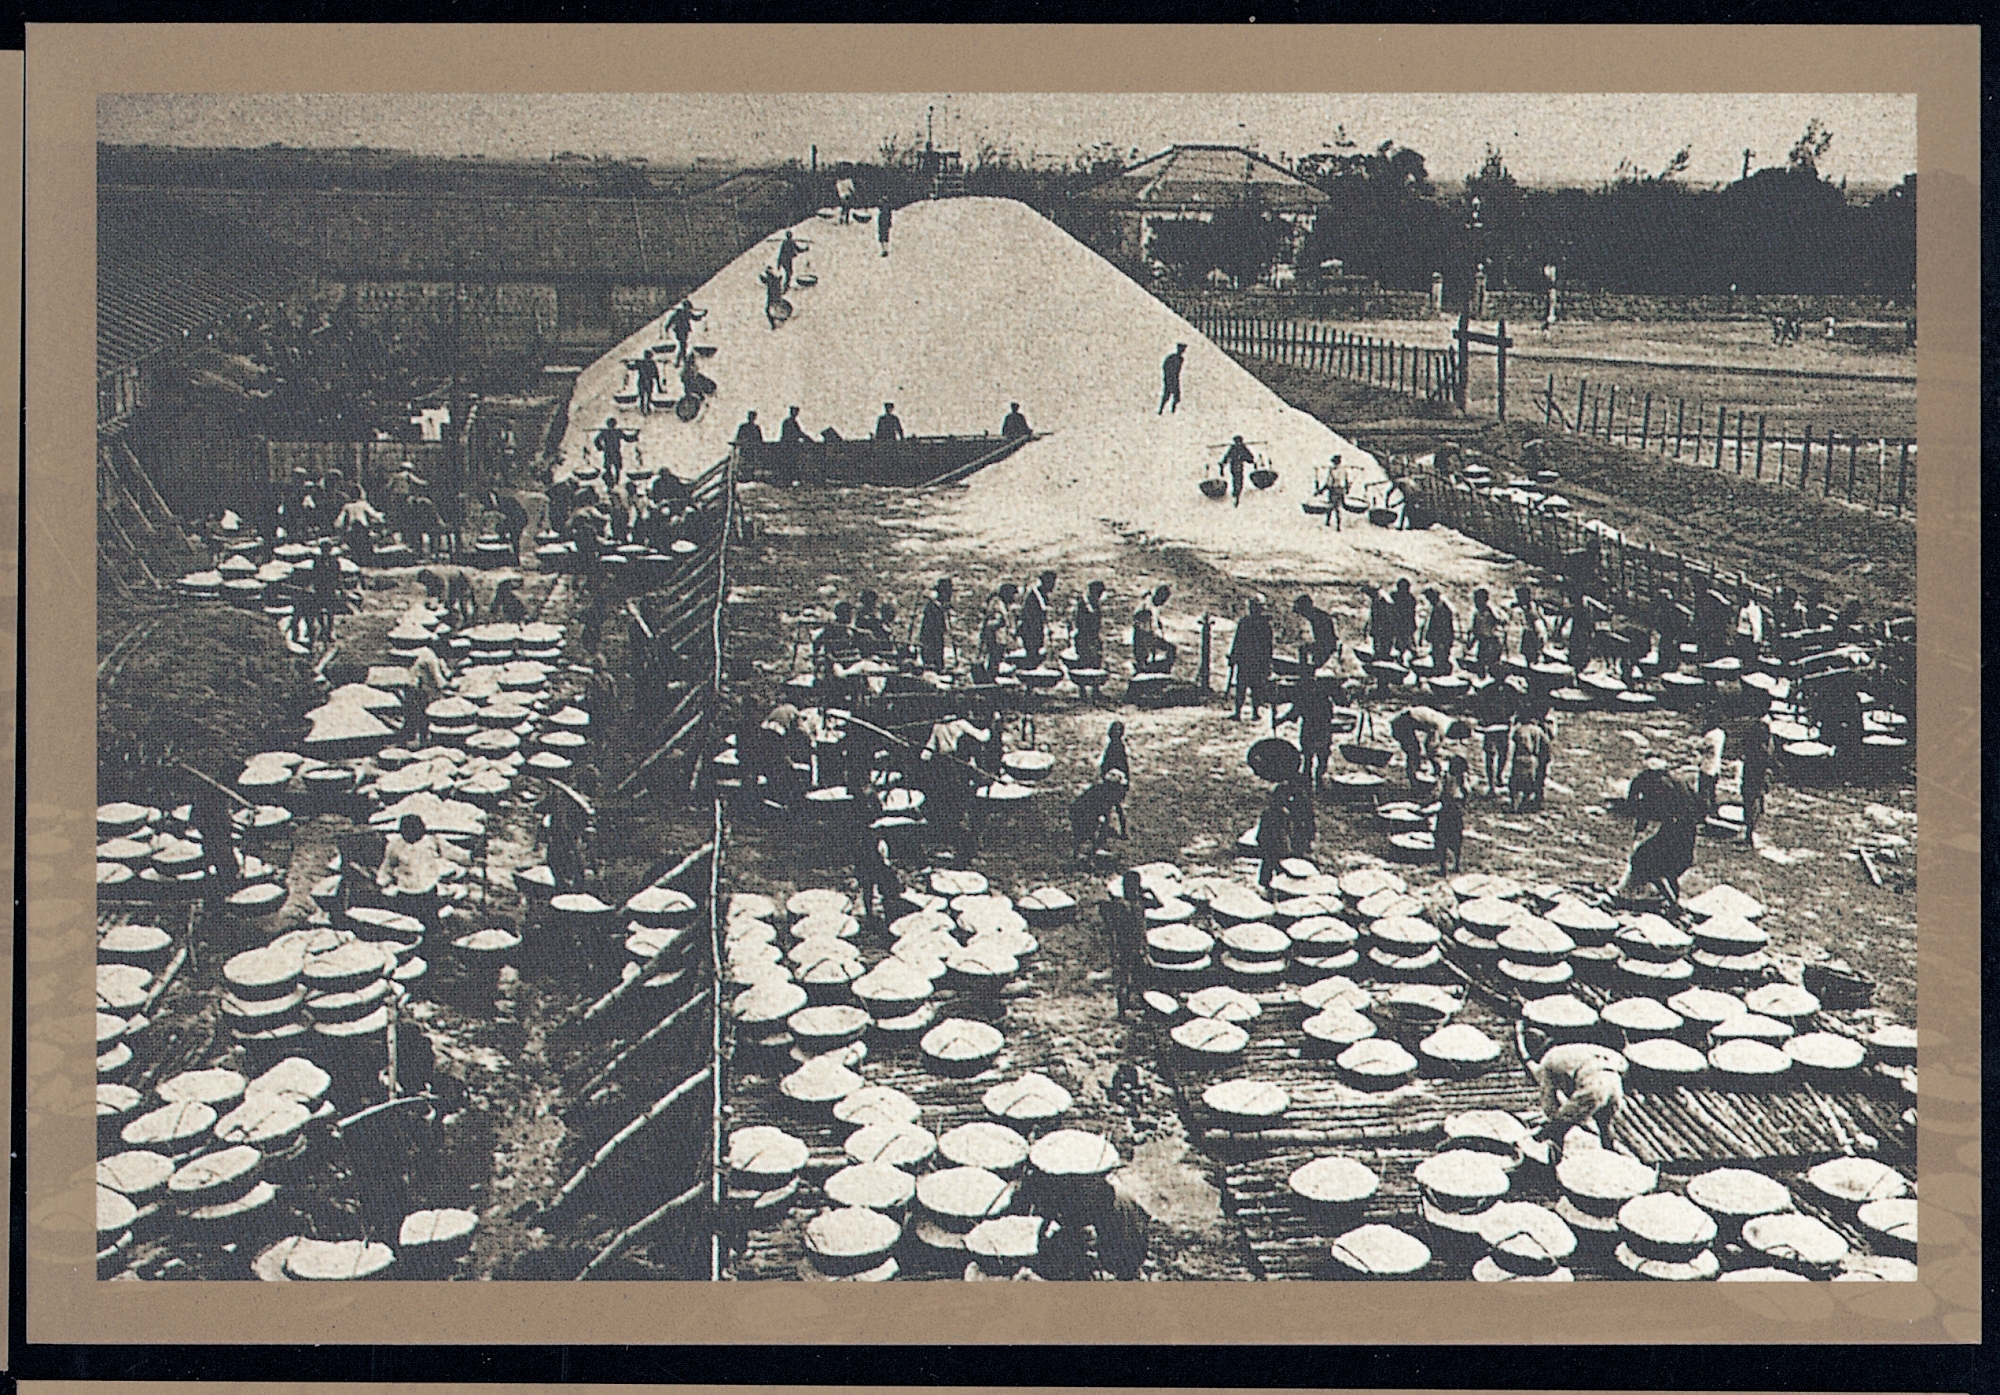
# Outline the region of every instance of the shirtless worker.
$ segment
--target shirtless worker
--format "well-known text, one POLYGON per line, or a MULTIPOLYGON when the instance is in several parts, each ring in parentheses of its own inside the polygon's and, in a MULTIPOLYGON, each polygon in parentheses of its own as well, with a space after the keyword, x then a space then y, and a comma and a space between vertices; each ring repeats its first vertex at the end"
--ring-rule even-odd
POLYGON ((1404 752, 1407 779, 1412 787, 1416 786, 1422 768, 1435 762, 1441 746, 1448 741, 1462 741, 1472 733, 1469 724, 1428 706, 1416 705, 1405 709, 1390 719, 1389 730, 1404 752))
POLYGON ((1543 1148, 1547 1148, 1550 1134, 1560 1138, 1571 1126, 1587 1129, 1603 1142, 1624 1100, 1623 1076, 1627 1066, 1624 1056, 1612 1049, 1591 1043, 1571 1043, 1555 1046, 1529 1068, 1538 1085, 1545 1122, 1537 1132, 1543 1148))
POLYGON ((1307 666, 1309 671, 1317 671, 1339 652, 1337 629, 1331 613, 1316 606, 1309 593, 1301 593, 1292 604, 1292 612, 1310 627, 1310 636, 1307 647, 1307 666))

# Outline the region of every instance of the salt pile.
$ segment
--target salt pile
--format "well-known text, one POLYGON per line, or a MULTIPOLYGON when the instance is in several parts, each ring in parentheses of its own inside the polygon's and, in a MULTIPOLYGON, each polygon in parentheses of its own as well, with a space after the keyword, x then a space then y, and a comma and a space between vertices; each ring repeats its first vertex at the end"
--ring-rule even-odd
MULTIPOLYGON (((612 402, 629 382, 624 363, 665 338, 657 318, 579 375, 562 455, 564 472, 597 462, 585 443, 609 415, 641 437, 627 462, 692 478, 722 459, 749 409, 773 440, 790 404, 815 438, 829 425, 849 440, 870 435, 883 403, 892 401, 908 435, 996 433, 1009 402, 1019 401, 1036 431, 1048 433, 938 502, 938 513, 991 545, 1035 550, 1055 547, 1103 524, 1162 540, 1190 543, 1270 570, 1273 550, 1346 572, 1360 555, 1393 556, 1409 567, 1472 555, 1454 534, 1401 534, 1365 526, 1337 533, 1299 508, 1311 495, 1314 472, 1339 453, 1354 493, 1385 478, 1377 461, 1313 418, 1289 406, 1170 309, 1077 240, 1021 203, 1003 199, 961 198, 919 203, 898 211, 889 257, 881 257, 872 223, 843 227, 816 217, 796 226, 818 284, 791 292, 795 315, 774 332, 766 320, 759 275, 775 256, 775 236, 738 257, 691 297, 707 314, 693 341, 719 349, 703 366, 720 388, 693 424, 659 408, 648 418, 612 402), (1246 488, 1240 508, 1203 498, 1196 488, 1238 434, 1279 472, 1274 488, 1246 488), (1188 343, 1179 411, 1158 415, 1161 358, 1179 342, 1188 343)), ((665 391, 677 393, 669 363, 665 391)))

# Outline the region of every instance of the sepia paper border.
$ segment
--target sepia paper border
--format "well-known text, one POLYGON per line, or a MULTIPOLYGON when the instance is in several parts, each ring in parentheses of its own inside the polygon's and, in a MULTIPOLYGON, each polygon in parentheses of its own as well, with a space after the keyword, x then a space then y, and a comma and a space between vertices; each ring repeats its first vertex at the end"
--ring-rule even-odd
POLYGON ((605 1343, 1554 1343, 1971 1342, 1979 1340, 1978 754, 1978 29, 1934 27, 786 27, 784 43, 753 27, 36 26, 28 27, 28 429, 26 519, 27 1031, 27 1331, 30 1342, 590 1344, 605 1343), (1919 595, 1920 1167, 1924 1207, 1956 1241, 1925 1246, 1918 1284, 1823 1286, 1454 1285, 1181 1283, 1068 1285, 364 1284, 345 1286, 97 1283, 91 1256, 94 760, 93 563, 92 414, 95 95, 109 91, 1442 91, 1882 91, 1918 94, 1920 205, 1919 595))
MULTIPOLYGON (((21 365, 22 166, 24 55, 12 50, 0 55, 0 418, 10 425, 0 436, 0 787, 11 793, 16 789, 19 679, 20 478, 20 443, 21 365)), ((11 837, 0 844, 0 881, 8 890, 0 915, 0 1050, 0 1080, 13 1081, 13 1018, 16 845, 11 837)), ((0 1135, 8 1140, 7 1156, 0 1159, 0 1182, 12 1197, 12 1108, 10 1103, 0 1135)), ((11 1204, 0 1219, 0 1253, 9 1253, 13 1215, 11 1204)), ((0 1269, 0 1312, 9 1312, 11 1266, 0 1269)), ((8 1369, 8 1331, 0 1328, 0 1372, 8 1369)))

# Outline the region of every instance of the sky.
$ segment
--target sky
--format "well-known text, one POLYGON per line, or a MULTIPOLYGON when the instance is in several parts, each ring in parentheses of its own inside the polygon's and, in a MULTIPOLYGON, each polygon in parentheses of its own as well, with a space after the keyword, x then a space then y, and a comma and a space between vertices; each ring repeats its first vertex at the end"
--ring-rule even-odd
POLYGON ((1100 141, 1148 155, 1175 143, 1231 143, 1294 159, 1327 146, 1339 127, 1366 149, 1389 139, 1423 153, 1433 178, 1453 182, 1480 167, 1488 144, 1499 147, 1514 177, 1529 184, 1594 184, 1610 176, 1622 159, 1656 172, 1684 145, 1692 148, 1686 179, 1697 184, 1734 180, 1749 147, 1752 168, 1779 163, 1813 117, 1836 134, 1821 175, 1867 185, 1892 184, 1916 168, 1916 102, 1913 94, 1029 94, 299 94, 108 94, 99 98, 99 136, 104 142, 253 147, 275 142, 314 147, 368 146, 431 154, 546 159, 560 150, 685 165, 700 157, 751 164, 789 159, 873 159, 886 136, 907 140, 933 119, 938 146, 973 151, 984 141, 1028 157, 1062 158, 1100 141))

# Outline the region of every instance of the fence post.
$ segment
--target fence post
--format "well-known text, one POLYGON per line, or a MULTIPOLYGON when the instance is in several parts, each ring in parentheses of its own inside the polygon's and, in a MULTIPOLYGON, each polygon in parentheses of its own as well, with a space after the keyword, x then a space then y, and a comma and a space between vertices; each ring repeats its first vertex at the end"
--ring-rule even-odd
POLYGON ((1725 404, 1718 410, 1718 426, 1713 463, 1713 468, 1719 470, 1722 462, 1723 445, 1727 432, 1727 408, 1725 404))
POLYGON ((1640 452, 1644 452, 1647 446, 1650 430, 1650 420, 1653 394, 1649 392, 1645 393, 1640 444, 1640 452))
POLYGON ((1737 427, 1735 447, 1735 473, 1740 476, 1742 470, 1744 438, 1745 414, 1744 410, 1739 409, 1737 416, 1737 427))
POLYGON ((1504 315, 1496 319, 1496 391, 1498 419, 1504 423, 1506 419, 1506 375, 1507 357, 1506 352, 1507 336, 1504 315))
POLYGON ((1837 448, 1837 433, 1828 432, 1826 440, 1826 466, 1823 487, 1823 497, 1830 497, 1832 473, 1833 475, 1835 452, 1837 448))
POLYGON ((1617 388, 1615 384, 1609 388, 1608 401, 1605 418, 1605 442, 1610 443, 1613 439, 1616 427, 1617 393, 1617 388))
POLYGON ((1758 425, 1755 454, 1755 478, 1761 481, 1765 439, 1766 419, 1765 414, 1760 413, 1758 417, 1758 425))
POLYGON ((1581 435, 1583 429, 1583 415, 1588 386, 1588 378, 1580 380, 1575 421, 1575 431, 1581 435))
POLYGON ((1801 467, 1798 485, 1802 490, 1808 486, 1812 465, 1812 446, 1813 430, 1812 425, 1809 421, 1804 427, 1803 433, 1801 467))
POLYGON ((1856 456, 1858 448, 1858 437, 1850 437, 1849 444, 1848 499, 1852 504, 1856 478, 1856 456))
POLYGON ((1677 399, 1677 405, 1675 435, 1675 449, 1674 453, 1676 461, 1680 461, 1684 439, 1685 399, 1677 399))
POLYGON ((1546 428, 1551 422, 1553 407, 1553 373, 1549 373, 1548 377, 1544 403, 1544 423, 1546 428))
POLYGON ((1597 436, 1599 428, 1602 403, 1601 397, 1593 395, 1591 402, 1591 421, 1590 434, 1593 439, 1597 436))
POLYGON ((1875 475, 1876 475, 1873 507, 1879 511, 1882 502, 1883 476, 1886 464, 1886 438, 1878 439, 1878 451, 1875 475))
POLYGON ((1910 443, 1906 439, 1899 444, 1899 474, 1896 507, 1897 517, 1901 518, 1905 507, 1909 451, 1910 443))

